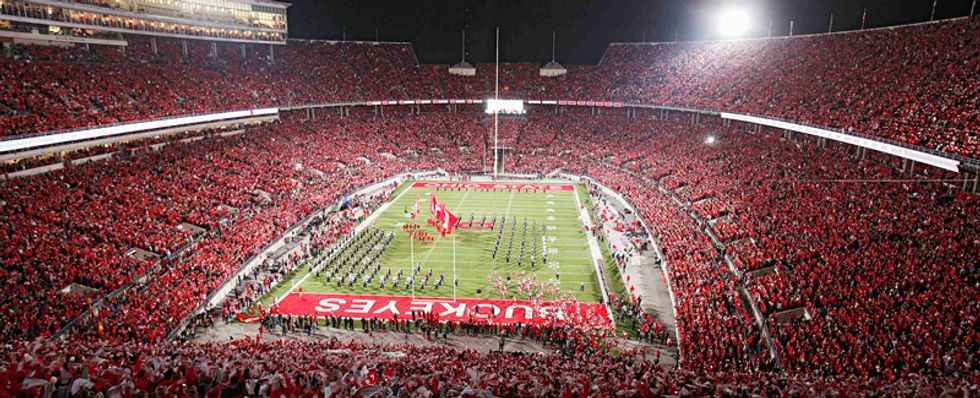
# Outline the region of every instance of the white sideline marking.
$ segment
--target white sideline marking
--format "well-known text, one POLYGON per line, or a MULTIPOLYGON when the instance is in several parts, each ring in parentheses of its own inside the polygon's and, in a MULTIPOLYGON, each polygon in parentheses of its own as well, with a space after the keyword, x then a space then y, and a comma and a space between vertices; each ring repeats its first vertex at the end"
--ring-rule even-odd
MULTIPOLYGON (((387 210, 390 205, 401 198, 406 193, 412 188, 410 187, 405 189, 393 200, 386 202, 374 212, 357 225, 354 230, 354 234, 349 236, 355 236, 365 229, 382 213, 387 210)), ((310 277, 314 273, 308 272, 305 276, 295 283, 282 295, 273 303, 278 304, 287 296, 310 277)))
MULTIPOLYGON (((600 289, 603 296, 602 301, 607 305, 607 313, 611 321, 615 324, 615 320, 609 304, 605 299, 609 296, 603 278, 604 273, 600 269, 602 262, 602 255, 595 236, 586 232, 585 234, 587 239, 589 248, 595 268, 596 275, 599 280, 600 289)), ((584 226, 589 227, 593 226, 591 218, 586 208, 582 205, 577 191, 575 191, 575 198, 580 211, 580 218, 584 226)))

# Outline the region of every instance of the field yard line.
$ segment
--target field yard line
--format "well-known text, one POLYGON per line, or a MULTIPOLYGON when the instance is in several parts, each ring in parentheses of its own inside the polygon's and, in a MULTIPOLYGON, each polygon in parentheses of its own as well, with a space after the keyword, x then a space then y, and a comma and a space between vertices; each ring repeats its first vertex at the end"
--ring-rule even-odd
POLYGON ((514 196, 515 190, 511 190, 511 194, 508 201, 508 205, 506 211, 505 209, 505 213, 504 217, 505 217, 509 216, 509 212, 511 208, 514 196))
MULTIPOLYGON (((426 263, 428 259, 443 237, 438 237, 421 262, 422 264, 426 263)), ((466 190, 463 196, 460 201, 456 206, 454 211, 458 212, 464 202, 471 191, 470 190, 466 190)), ((412 263, 411 267, 415 267, 417 265, 412 263)))
MULTIPOLYGON (((505 223, 503 227, 506 227, 506 218, 509 214, 513 201, 515 190, 511 190, 511 193, 508 201, 508 205, 505 211, 505 215, 503 217, 505 223)), ((495 255, 492 260, 492 271, 497 271, 497 261, 495 255)))
MULTIPOLYGON (((359 233, 365 229, 382 213, 393 203, 399 200, 406 193, 411 190, 411 187, 403 190, 396 198, 385 203, 356 226, 355 227, 353 236, 359 233)), ((282 300, 310 277, 313 273, 308 271, 305 276, 291 286, 283 295, 276 299, 275 304, 279 304, 282 300)))

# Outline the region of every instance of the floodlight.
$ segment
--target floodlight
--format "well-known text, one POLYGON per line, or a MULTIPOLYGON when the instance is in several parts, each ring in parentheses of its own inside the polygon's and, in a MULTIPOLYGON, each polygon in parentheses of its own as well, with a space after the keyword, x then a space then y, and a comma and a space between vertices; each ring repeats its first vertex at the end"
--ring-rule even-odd
POLYGON ((716 16, 714 23, 716 31, 720 36, 731 38, 740 37, 744 35, 750 30, 751 24, 751 16, 747 9, 740 7, 730 7, 720 11, 716 16))

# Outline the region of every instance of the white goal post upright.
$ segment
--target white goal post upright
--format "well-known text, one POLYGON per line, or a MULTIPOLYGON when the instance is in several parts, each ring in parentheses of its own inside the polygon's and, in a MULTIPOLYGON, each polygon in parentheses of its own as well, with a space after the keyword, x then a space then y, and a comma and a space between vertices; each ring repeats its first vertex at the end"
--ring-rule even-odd
POLYGON ((414 250, 414 238, 412 234, 409 234, 410 243, 411 259, 410 276, 412 279, 412 299, 415 300, 415 280, 414 273, 416 265, 415 261, 414 250))
MULTIPOLYGON (((493 150, 494 154, 493 173, 495 180, 498 176, 498 150, 499 152, 498 143, 498 111, 494 109, 494 137, 493 150)), ((496 28, 495 73, 495 92, 494 99, 499 100, 499 27, 496 28)))
POLYGON ((457 276, 456 269, 456 238, 453 234, 453 302, 457 301, 457 286, 456 280, 457 276))

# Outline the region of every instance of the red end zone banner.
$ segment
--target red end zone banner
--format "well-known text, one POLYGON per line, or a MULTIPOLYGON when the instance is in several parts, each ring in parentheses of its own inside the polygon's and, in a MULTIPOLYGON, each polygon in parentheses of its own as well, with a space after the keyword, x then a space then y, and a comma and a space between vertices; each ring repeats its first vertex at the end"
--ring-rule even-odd
POLYGON ((466 189, 485 189, 508 190, 532 190, 555 191, 574 191, 574 185, 531 184, 516 184, 494 183, 463 183, 441 182, 415 182, 411 188, 426 188, 435 189, 440 188, 455 189, 459 188, 466 189))
POLYGON ((327 316, 331 315, 359 319, 392 319, 395 313, 399 314, 399 319, 411 319, 411 312, 432 314, 440 321, 492 322, 496 324, 556 324, 607 325, 609 321, 606 307, 600 303, 542 302, 537 304, 525 301, 468 299, 458 299, 454 302, 447 298, 388 296, 306 293, 292 292, 278 304, 278 312, 286 315, 327 316))

